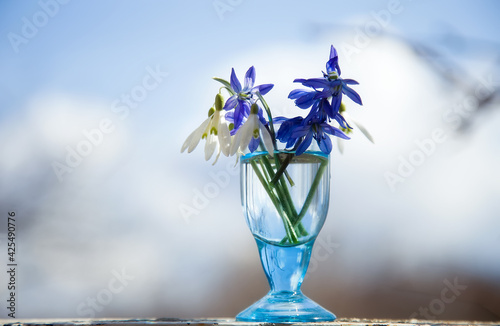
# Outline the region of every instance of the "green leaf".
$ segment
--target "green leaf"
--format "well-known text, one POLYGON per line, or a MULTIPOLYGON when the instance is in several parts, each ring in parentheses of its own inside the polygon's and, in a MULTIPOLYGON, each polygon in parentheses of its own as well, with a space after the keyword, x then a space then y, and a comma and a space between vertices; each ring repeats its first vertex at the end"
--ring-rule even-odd
POLYGON ((214 77, 213 79, 221 83, 228 88, 231 89, 231 86, 229 82, 225 80, 220 78, 214 77))

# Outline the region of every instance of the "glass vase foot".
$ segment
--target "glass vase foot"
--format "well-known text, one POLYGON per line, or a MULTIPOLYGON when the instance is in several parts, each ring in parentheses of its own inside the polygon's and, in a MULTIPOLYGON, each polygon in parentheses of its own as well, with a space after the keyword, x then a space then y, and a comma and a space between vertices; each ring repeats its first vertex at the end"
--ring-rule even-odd
POLYGON ((305 296, 300 292, 286 292, 270 293, 236 316, 236 321, 253 322, 286 323, 307 322, 325 322, 335 320, 336 316, 305 296))

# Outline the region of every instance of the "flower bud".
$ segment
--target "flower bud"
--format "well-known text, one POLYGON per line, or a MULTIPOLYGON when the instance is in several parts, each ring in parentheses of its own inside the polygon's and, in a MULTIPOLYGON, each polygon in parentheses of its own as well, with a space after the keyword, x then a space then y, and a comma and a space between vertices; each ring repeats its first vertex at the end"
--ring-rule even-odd
POLYGON ((251 108, 251 112, 249 113, 254 114, 258 114, 259 110, 259 108, 257 104, 255 103, 253 104, 252 104, 251 108))
POLYGON ((224 104, 224 100, 223 96, 219 93, 218 93, 215 98, 215 108, 219 111, 221 111, 223 108, 224 104))
POLYGON ((346 110, 345 105, 342 101, 339 109, 339 113, 341 114, 346 110))

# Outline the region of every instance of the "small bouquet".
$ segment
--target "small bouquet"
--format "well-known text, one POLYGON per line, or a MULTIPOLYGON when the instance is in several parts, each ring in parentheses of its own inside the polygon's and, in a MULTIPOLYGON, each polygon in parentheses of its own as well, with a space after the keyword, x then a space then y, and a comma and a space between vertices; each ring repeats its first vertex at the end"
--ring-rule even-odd
MULTIPOLYGON (((361 97, 349 86, 359 84, 354 79, 342 79, 336 50, 332 44, 326 70, 321 78, 301 79, 293 80, 308 88, 291 90, 288 98, 293 100, 298 108, 306 110, 307 114, 290 118, 282 117, 273 117, 271 110, 264 97, 273 87, 273 83, 255 86, 256 71, 252 65, 246 73, 242 87, 233 67, 229 81, 219 78, 213 78, 222 84, 214 103, 208 112, 208 118, 188 136, 180 151, 192 152, 201 140, 205 140, 205 159, 209 160, 216 152, 215 165, 221 153, 225 156, 240 156, 248 152, 253 153, 258 149, 267 155, 255 160, 252 165, 269 197, 284 223, 287 235, 281 242, 291 244, 297 243, 299 238, 305 235, 305 231, 300 222, 309 206, 308 199, 298 209, 291 202, 289 187, 293 186, 294 182, 287 172, 287 168, 293 158, 303 155, 310 147, 314 140, 322 153, 328 157, 332 149, 331 135, 341 139, 348 139, 352 130, 351 123, 355 124, 371 141, 371 137, 362 126, 349 119, 342 101, 344 95, 357 104, 362 105, 361 97), (227 91, 230 97, 225 101, 221 90, 227 91)), ((313 183, 307 197, 313 196, 316 190, 317 184, 313 183)), ((318 172, 324 173, 327 161, 318 172)))
MULTIPOLYGON (((187 149, 189 153, 193 151, 202 139, 206 139, 205 148, 205 159, 209 160, 217 150, 215 165, 221 153, 226 156, 241 155, 248 149, 252 153, 260 146, 272 155, 277 148, 277 139, 298 155, 302 154, 311 145, 313 138, 323 153, 328 154, 332 151, 332 144, 329 134, 343 139, 349 139, 348 135, 353 129, 348 121, 345 107, 342 102, 344 94, 357 104, 362 105, 361 97, 349 85, 359 84, 355 80, 342 78, 336 49, 332 45, 323 78, 301 79, 295 79, 294 81, 312 89, 294 89, 287 98, 295 100, 295 105, 301 109, 309 111, 305 118, 299 116, 292 118, 279 117, 273 118, 270 108, 263 97, 273 88, 274 84, 267 84, 254 86, 256 73, 253 66, 249 68, 245 75, 243 88, 233 69, 229 81, 219 78, 213 78, 223 85, 216 96, 214 104, 208 112, 208 118, 195 130, 191 133, 182 146, 181 153, 187 149), (231 95, 225 102, 221 93, 223 88, 231 95), (280 124, 280 128, 275 132, 274 124, 280 124)), ((353 123, 371 140, 369 133, 359 123, 353 123)))

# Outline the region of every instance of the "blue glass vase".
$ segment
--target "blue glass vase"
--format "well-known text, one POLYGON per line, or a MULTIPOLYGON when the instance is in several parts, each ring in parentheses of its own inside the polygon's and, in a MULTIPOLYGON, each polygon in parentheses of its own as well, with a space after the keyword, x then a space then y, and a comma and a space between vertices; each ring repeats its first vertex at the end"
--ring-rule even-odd
POLYGON ((272 158, 267 152, 256 152, 243 156, 241 160, 241 189, 242 203, 247 223, 257 243, 262 265, 270 286, 270 291, 261 299, 237 315, 236 321, 280 323, 317 322, 332 321, 336 319, 335 315, 323 308, 303 294, 300 288, 308 267, 314 242, 323 225, 328 212, 330 183, 329 157, 321 152, 312 151, 296 156, 293 152, 277 151, 272 158))

